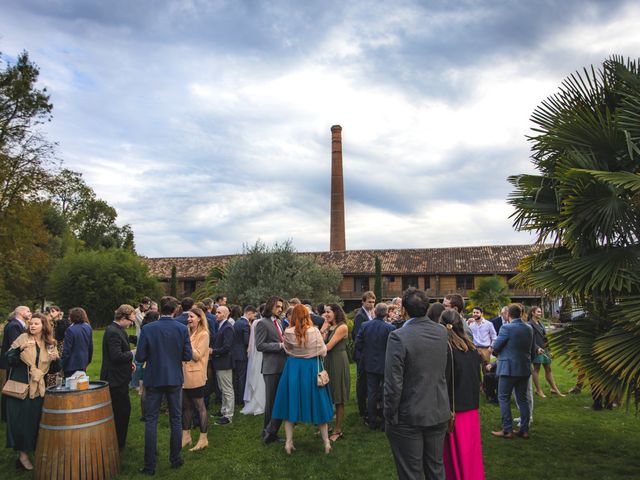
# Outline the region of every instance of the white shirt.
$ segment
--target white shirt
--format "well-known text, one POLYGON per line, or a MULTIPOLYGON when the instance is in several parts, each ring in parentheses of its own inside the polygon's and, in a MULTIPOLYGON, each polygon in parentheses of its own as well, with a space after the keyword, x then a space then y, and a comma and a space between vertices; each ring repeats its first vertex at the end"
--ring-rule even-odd
POLYGON ((469 327, 473 335, 473 343, 478 347, 490 347, 493 343, 497 336, 493 324, 489 321, 483 318, 482 317, 480 323, 473 320, 469 323, 469 327))

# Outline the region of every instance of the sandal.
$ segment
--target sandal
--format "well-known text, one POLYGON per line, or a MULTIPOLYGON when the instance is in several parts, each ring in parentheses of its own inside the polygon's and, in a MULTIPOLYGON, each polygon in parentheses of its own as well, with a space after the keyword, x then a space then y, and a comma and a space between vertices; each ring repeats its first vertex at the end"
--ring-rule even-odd
POLYGON ((343 433, 342 431, 340 432, 334 432, 329 438, 331 442, 335 442, 342 438, 343 437, 343 433))

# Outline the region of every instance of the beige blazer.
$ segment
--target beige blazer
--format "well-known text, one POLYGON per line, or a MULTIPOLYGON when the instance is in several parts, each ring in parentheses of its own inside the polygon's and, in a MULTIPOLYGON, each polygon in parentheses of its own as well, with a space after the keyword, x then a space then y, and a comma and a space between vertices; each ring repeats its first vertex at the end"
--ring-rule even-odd
POLYGON ((183 362, 183 369, 184 381, 183 388, 188 389, 196 388, 204 386, 207 381, 207 367, 209 356, 209 333, 206 331, 200 331, 190 337, 192 349, 192 360, 188 362, 183 362))

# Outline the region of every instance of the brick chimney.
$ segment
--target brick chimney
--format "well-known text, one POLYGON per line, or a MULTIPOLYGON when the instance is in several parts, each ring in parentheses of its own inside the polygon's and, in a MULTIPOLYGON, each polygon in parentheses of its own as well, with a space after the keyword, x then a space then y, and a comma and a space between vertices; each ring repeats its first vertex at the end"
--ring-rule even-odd
POLYGON ((344 207, 344 191, 343 178, 342 155, 342 140, 341 135, 342 127, 338 125, 331 126, 332 140, 332 148, 331 189, 331 209, 330 232, 330 251, 342 251, 346 250, 345 220, 344 207))

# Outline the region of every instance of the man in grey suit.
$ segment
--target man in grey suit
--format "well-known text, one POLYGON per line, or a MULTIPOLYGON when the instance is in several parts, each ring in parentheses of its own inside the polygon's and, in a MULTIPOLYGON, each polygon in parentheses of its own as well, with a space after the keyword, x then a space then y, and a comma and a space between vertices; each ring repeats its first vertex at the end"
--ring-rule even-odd
POLYGON ((273 296, 267 302, 264 309, 263 319, 255 325, 255 339, 256 349, 263 353, 262 366, 262 372, 265 384, 265 398, 264 427, 261 438, 265 445, 279 440, 277 433, 281 424, 281 420, 271 418, 272 412, 279 380, 287 358, 283 345, 283 335, 284 329, 280 319, 283 308, 283 299, 273 296))
POLYGON ((445 328, 426 317, 429 301, 424 291, 410 288, 403 293, 402 306, 411 318, 399 329, 393 331, 389 334, 385 360, 384 387, 384 416, 386 423, 385 430, 393 453, 399 479, 405 480, 422 478, 444 480, 443 451, 444 439, 451 410, 447 388, 447 377, 451 368, 448 359, 448 336, 445 328))
POLYGON ((531 361, 535 353, 532 327, 521 320, 522 310, 521 306, 517 304, 511 304, 508 308, 508 316, 511 322, 502 325, 500 332, 493 344, 493 351, 498 357, 498 361, 496 373, 499 379, 498 388, 498 398, 501 410, 502 424, 502 431, 492 431, 492 435, 508 439, 513 439, 510 399, 514 390, 520 413, 520 430, 518 434, 521 438, 528 439, 529 435, 530 408, 526 398, 529 378, 531 374, 531 361))

